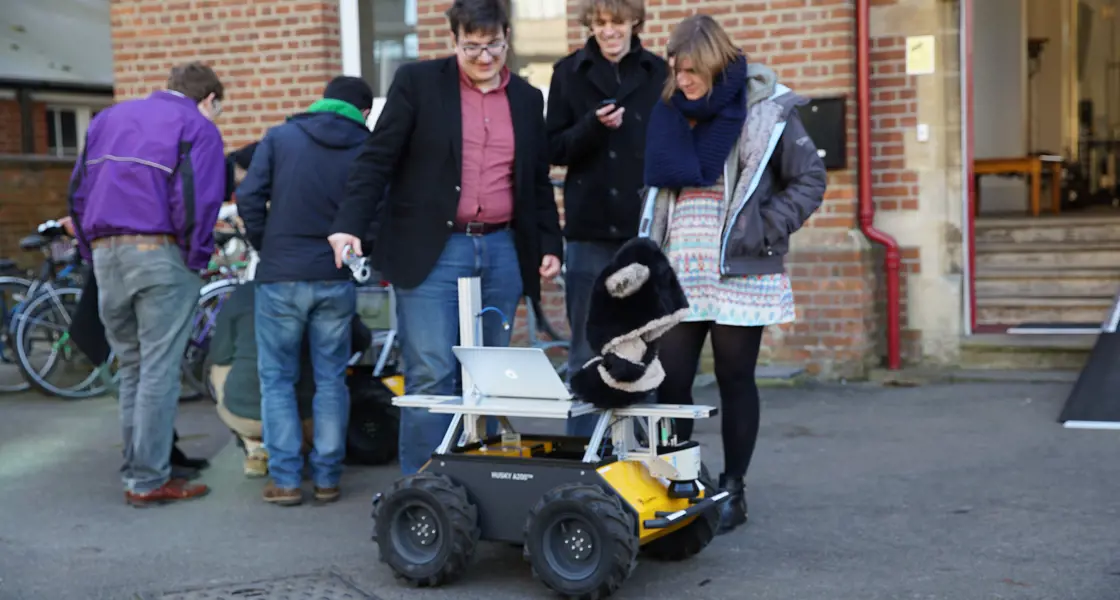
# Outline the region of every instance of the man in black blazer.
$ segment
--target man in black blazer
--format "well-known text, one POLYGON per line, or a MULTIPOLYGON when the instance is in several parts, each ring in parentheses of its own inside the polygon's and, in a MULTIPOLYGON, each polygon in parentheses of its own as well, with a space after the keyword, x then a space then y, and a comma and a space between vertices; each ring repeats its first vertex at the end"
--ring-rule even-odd
MULTIPOLYGON (((346 197, 336 217, 330 240, 340 265, 347 244, 361 255, 363 239, 376 240, 369 252, 374 266, 395 286, 406 389, 411 394, 455 395, 459 386, 458 365, 451 348, 458 342, 458 278, 480 276, 483 305, 499 309, 503 316, 488 312, 483 317, 483 344, 494 346, 509 345, 510 332, 503 327, 503 320, 512 321, 522 294, 539 299, 541 278, 550 279, 559 274, 563 252, 558 213, 549 179, 549 160, 542 93, 506 68, 510 35, 508 11, 503 0, 456 0, 447 13, 456 51, 453 57, 405 64, 398 68, 378 122, 351 172, 346 197)), ((400 457, 402 473, 414 473, 428 460, 442 438, 452 417, 406 408, 401 414, 400 457)))

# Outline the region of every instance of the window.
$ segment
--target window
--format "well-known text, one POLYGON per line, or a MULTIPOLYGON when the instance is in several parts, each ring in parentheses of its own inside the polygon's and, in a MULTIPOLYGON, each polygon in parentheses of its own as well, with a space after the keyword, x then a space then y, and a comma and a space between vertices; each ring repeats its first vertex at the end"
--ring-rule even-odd
POLYGON ((419 40, 416 32, 417 18, 417 0, 359 0, 358 6, 360 23, 359 30, 362 52, 362 76, 372 87, 375 97, 384 97, 387 93, 397 69, 401 64, 417 60, 419 56, 419 40))
POLYGON ((512 53, 509 60, 510 68, 547 94, 552 74, 552 65, 569 53, 567 38, 567 17, 565 0, 511 0, 512 53))
MULTIPOLYGON (((344 66, 350 56, 354 66, 350 72, 359 72, 372 88, 375 98, 370 124, 375 122, 397 69, 403 64, 419 59, 419 48, 417 0, 342 0, 343 13, 357 14, 355 29, 343 27, 342 38, 344 66)), ((566 0, 511 0, 511 23, 512 35, 509 67, 547 95, 553 64, 568 53, 566 0)), ((439 35, 449 34, 439 14, 439 35)))
POLYGON ((93 117, 100 112, 101 108, 93 108, 86 106, 68 106, 48 105, 45 118, 48 146, 48 154, 53 156, 75 158, 79 155, 84 144, 85 134, 93 117))

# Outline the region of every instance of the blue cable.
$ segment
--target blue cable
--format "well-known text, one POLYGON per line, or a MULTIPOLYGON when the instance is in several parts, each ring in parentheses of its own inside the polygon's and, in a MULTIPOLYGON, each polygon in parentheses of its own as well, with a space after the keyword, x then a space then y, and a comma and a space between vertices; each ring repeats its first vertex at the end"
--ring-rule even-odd
POLYGON ((490 306, 482 309, 476 316, 480 317, 487 312, 492 311, 498 313, 501 319, 503 329, 508 331, 511 327, 506 317, 502 311, 496 307, 490 306))

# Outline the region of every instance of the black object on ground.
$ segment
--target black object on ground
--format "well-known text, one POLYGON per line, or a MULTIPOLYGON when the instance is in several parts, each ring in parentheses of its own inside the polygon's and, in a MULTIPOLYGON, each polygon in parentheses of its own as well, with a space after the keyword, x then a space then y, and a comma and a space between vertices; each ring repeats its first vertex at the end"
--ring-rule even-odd
POLYGON ((1058 421, 1063 423, 1070 421, 1112 422, 1120 423, 1120 332, 1101 332, 1088 360, 1063 408, 1058 421))

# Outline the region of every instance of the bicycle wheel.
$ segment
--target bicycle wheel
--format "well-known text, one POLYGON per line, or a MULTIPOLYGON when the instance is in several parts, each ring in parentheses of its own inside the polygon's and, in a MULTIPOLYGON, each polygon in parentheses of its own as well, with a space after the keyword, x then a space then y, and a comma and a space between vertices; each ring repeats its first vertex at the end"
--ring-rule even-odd
MULTIPOLYGON (((100 365, 94 365, 70 340, 68 332, 81 295, 79 288, 60 288, 37 295, 17 314, 15 344, 20 369, 31 386, 44 393, 68 399, 86 399, 106 393, 109 378, 102 377, 100 365)), ((108 365, 114 361, 111 353, 108 365)))
POLYGON ((240 283, 236 280, 229 280, 224 285, 208 286, 200 296, 195 316, 191 328, 191 333, 182 363, 183 383, 182 399, 206 399, 215 400, 211 387, 208 383, 207 368, 208 348, 218 314, 225 301, 240 283))
POLYGON ((30 385, 20 370, 16 351, 14 319, 17 312, 26 301, 32 283, 24 278, 4 275, 0 280, 0 392, 20 392, 30 389, 30 385))

